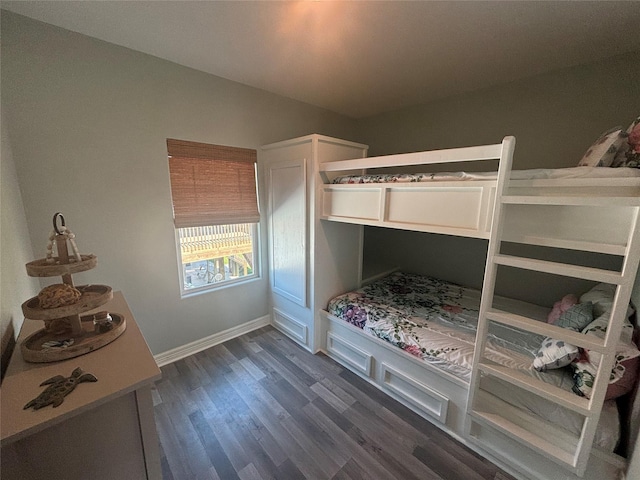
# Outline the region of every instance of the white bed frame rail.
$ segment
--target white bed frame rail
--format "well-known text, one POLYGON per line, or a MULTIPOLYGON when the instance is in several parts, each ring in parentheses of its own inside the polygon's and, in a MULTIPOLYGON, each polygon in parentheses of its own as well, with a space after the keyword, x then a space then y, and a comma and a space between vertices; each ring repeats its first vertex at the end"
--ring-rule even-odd
POLYGON ((320 172, 331 172, 402 166, 423 165, 491 160, 499 159, 505 142, 513 140, 515 143, 515 137, 505 137, 503 143, 497 144, 437 150, 363 158, 333 162, 320 163, 320 172))
POLYGON ((479 238, 489 238, 496 181, 454 182, 376 184, 346 185, 326 183, 333 174, 357 171, 363 172, 368 169, 405 166, 465 163, 500 159, 504 144, 516 140, 508 136, 502 143, 498 144, 403 154, 321 163, 319 169, 325 183, 322 192, 321 219, 350 223, 479 238))

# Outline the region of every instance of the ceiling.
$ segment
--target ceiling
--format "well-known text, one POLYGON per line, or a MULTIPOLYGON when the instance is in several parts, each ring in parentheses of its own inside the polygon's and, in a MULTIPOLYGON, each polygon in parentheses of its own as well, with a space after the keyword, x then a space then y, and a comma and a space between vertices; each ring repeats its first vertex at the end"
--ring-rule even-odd
POLYGON ((266 1, 2 1, 0 5, 7 10, 238 82, 321 107, 355 118, 360 118, 461 93, 496 85, 554 70, 640 49, 640 10, 634 2, 528 1, 331 1, 280 2, 266 1))

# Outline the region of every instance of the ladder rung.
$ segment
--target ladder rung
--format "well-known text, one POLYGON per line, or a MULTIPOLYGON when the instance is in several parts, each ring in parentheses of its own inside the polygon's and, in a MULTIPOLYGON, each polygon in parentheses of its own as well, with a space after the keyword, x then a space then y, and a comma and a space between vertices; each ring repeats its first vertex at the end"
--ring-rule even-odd
POLYGON ((583 334, 569 329, 563 328, 550 324, 523 316, 503 311, 494 308, 487 310, 485 316, 490 320, 521 329, 530 332, 564 341, 573 345, 595 351, 601 353, 605 353, 607 349, 602 339, 596 336, 583 334))
POLYGON ((591 411, 589 405, 589 400, 584 397, 580 397, 572 392, 567 391, 538 379, 513 369, 496 364, 480 363, 477 367, 483 372, 497 378, 542 397, 566 408, 576 412, 584 416, 591 416, 591 411))
POLYGON ((640 205, 640 198, 632 196, 627 197, 595 196, 591 195, 587 196, 564 196, 546 195, 542 196, 528 195, 505 195, 500 198, 503 204, 547 205, 589 206, 629 206, 631 207, 640 205))
POLYGON ((531 235, 525 235, 510 233, 505 233, 503 237, 503 241, 508 242, 519 243, 554 248, 558 248, 592 252, 621 256, 625 255, 626 251, 626 245, 621 245, 597 242, 589 242, 577 240, 571 240, 559 239, 548 237, 542 237, 531 235))
POLYGON ((568 276, 602 283, 619 284, 622 279, 622 274, 618 272, 568 264, 540 260, 500 254, 494 256, 494 262, 501 265, 536 271, 558 275, 568 276))
POLYGON ((495 413, 476 411, 475 410, 469 413, 478 423, 484 424, 499 431, 505 435, 520 443, 524 444, 536 451, 546 456, 553 458, 562 463, 575 468, 575 458, 573 454, 562 449, 544 439, 495 413))

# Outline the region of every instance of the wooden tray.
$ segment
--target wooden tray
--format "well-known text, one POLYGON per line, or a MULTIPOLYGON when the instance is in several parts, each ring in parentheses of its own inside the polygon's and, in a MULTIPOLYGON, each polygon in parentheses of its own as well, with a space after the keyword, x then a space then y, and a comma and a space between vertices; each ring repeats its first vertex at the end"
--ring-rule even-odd
POLYGON ((97 256, 90 254, 88 255, 81 255, 81 262, 73 261, 73 257, 70 259, 71 263, 63 264, 57 263, 60 261, 58 257, 54 257, 55 263, 47 263, 45 259, 41 259, 30 262, 26 264, 27 274, 32 277, 44 277, 59 276, 81 272, 93 269, 97 264, 97 256))
POLYGON ((104 304, 113 298, 112 288, 105 285, 86 285, 75 287, 83 294, 75 304, 62 307, 47 309, 40 308, 38 297, 33 297, 22 304, 22 310, 25 317, 29 319, 38 320, 51 320, 79 314, 96 308, 104 304))
POLYGON ((67 334, 55 335, 48 333, 42 328, 25 339, 21 345, 22 355, 25 361, 35 363, 45 363, 63 360, 79 356, 98 349, 117 339, 126 330, 126 321, 124 315, 109 312, 112 319, 113 327, 108 331, 100 333, 94 331, 93 314, 81 317, 84 333, 79 336, 72 337, 67 334), (62 341, 73 338, 73 344, 67 347, 43 347, 44 343, 52 341, 62 341))

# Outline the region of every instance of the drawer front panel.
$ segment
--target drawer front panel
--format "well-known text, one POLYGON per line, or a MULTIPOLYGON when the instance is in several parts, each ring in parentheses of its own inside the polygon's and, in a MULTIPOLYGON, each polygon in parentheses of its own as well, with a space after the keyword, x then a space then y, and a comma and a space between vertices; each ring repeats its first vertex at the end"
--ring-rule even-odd
POLYGON ((360 372, 369 377, 371 376, 373 364, 373 357, 369 354, 347 341, 329 332, 327 334, 327 351, 360 372))
POLYGON ((482 202, 482 188, 391 188, 388 192, 386 221, 390 222, 458 228, 475 229, 480 228, 480 217, 482 202))
POLYGON ((381 201, 382 189, 378 188, 364 189, 353 189, 325 188, 323 198, 323 216, 332 217, 339 217, 370 220, 377 221, 381 219, 381 201))
POLYGON ((395 393, 410 402, 416 407, 443 423, 446 423, 447 412, 449 400, 438 392, 404 374, 382 362, 382 385, 387 389, 395 393))
POLYGON ((273 310, 273 323, 276 328, 295 340, 302 344, 307 345, 307 337, 308 327, 300 321, 288 315, 282 311, 275 308, 273 310))

